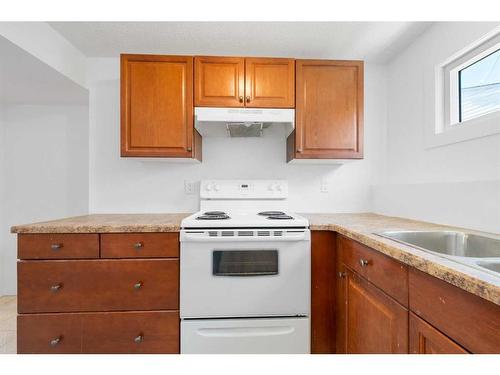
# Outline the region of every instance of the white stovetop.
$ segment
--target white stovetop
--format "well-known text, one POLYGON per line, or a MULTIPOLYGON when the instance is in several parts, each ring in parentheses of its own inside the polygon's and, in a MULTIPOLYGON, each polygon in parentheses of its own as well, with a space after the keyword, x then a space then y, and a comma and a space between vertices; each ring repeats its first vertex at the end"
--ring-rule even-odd
POLYGON ((308 227, 309 223, 307 219, 299 215, 292 213, 286 213, 294 218, 290 220, 273 220, 269 219, 265 216, 257 215, 258 211, 241 211, 239 212, 226 210, 225 212, 230 216, 230 219, 222 220, 197 220, 196 217, 202 214, 202 211, 196 213, 182 220, 181 225, 182 228, 253 228, 251 227, 260 228, 291 227, 308 227))

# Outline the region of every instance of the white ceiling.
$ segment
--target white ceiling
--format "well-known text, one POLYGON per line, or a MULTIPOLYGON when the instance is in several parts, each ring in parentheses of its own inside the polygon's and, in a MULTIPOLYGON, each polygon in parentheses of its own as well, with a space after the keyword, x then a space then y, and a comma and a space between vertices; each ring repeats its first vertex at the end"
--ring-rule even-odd
POLYGON ((309 58, 362 59, 369 62, 384 63, 388 61, 401 51, 433 23, 427 22, 53 22, 48 23, 84 54, 89 57, 116 57, 121 53, 151 53, 166 54, 263 56, 309 58))
POLYGON ((25 51, 4 38, 0 36, 0 104, 38 104, 43 105, 52 104, 56 105, 67 104, 88 104, 88 91, 25 51))

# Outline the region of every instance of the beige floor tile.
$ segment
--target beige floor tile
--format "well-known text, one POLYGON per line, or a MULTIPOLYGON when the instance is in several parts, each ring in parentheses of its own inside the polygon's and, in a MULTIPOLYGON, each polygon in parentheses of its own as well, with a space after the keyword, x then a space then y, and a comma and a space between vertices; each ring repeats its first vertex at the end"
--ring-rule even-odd
POLYGON ((8 313, 0 312, 0 331, 15 331, 16 329, 17 314, 15 313, 8 313))
POLYGON ((16 310, 16 296, 1 296, 0 299, 0 311, 9 310, 16 310))
POLYGON ((16 332, 14 331, 6 331, 4 332, 0 332, 0 354, 13 354, 17 353, 17 349, 16 348, 17 344, 16 339, 16 332))

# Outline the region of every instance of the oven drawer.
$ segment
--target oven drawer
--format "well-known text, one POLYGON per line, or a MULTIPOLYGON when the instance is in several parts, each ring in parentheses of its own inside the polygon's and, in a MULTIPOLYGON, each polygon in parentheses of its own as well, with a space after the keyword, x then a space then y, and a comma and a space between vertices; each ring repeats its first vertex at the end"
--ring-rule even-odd
POLYGON ((131 310, 178 310, 178 287, 179 263, 178 259, 147 260, 92 260, 22 261, 18 262, 18 313, 56 312, 77 312, 131 310))
POLYGON ((219 319, 185 320, 181 321, 181 353, 193 354, 310 354, 310 339, 309 318, 279 318, 231 319, 219 319))
POLYGON ((130 353, 179 353, 179 320, 178 311, 152 311, 149 312, 78 313, 18 315, 18 353, 130 353))
POLYGON ((115 234, 101 234, 101 258, 175 258, 179 257, 179 233, 117 233, 115 234))

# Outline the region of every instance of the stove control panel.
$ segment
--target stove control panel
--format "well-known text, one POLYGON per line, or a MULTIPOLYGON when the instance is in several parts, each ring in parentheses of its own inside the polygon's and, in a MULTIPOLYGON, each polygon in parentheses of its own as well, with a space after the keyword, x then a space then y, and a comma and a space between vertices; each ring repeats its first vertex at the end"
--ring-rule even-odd
POLYGON ((286 199, 288 196, 288 184, 286 180, 201 180, 200 198, 205 199, 286 199))

